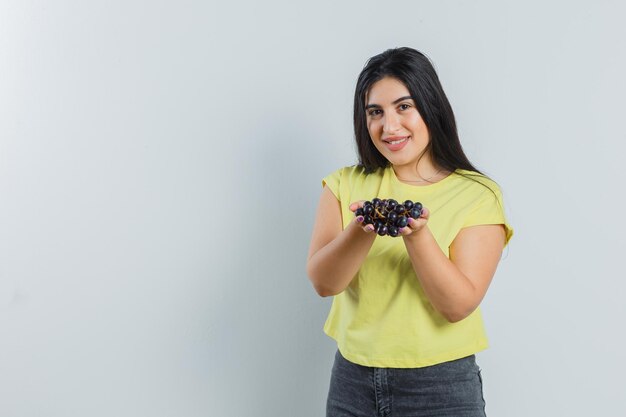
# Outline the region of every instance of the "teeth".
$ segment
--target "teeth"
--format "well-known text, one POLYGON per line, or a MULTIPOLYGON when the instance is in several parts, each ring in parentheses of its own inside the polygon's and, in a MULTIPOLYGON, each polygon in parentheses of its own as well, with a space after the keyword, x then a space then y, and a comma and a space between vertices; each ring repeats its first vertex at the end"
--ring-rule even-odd
POLYGON ((402 139, 394 141, 391 141, 388 143, 392 144, 396 144, 401 143, 407 140, 409 138, 406 138, 402 139))

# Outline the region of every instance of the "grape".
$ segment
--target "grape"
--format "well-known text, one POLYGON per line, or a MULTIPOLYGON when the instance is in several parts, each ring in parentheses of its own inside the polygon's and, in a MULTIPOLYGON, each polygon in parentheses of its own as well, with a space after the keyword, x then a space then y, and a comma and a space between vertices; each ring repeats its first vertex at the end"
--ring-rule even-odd
POLYGON ((395 225, 400 228, 405 227, 407 226, 408 222, 408 221, 407 217, 403 216, 399 216, 397 220, 396 221, 395 225))
POLYGON ((355 210, 355 216, 363 216, 363 225, 373 225, 375 233, 381 236, 387 236, 396 237, 401 235, 400 230, 408 225, 409 218, 417 219, 421 216, 423 207, 421 203, 408 200, 401 203, 393 199, 387 199, 373 198, 372 201, 365 201, 362 207, 355 210))
POLYGON ((421 210, 417 208, 414 205, 414 207, 410 212, 409 214, 411 218, 416 219, 418 219, 421 215, 421 210))

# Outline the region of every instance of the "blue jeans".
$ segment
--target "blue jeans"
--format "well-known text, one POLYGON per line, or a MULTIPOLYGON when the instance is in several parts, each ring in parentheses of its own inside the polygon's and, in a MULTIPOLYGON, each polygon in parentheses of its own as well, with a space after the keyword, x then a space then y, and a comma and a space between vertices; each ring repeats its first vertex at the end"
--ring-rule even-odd
POLYGON ((475 355, 423 368, 385 368, 367 367, 349 362, 337 351, 332 370, 327 403, 327 417, 485 417, 485 406, 480 369, 476 363, 475 355))

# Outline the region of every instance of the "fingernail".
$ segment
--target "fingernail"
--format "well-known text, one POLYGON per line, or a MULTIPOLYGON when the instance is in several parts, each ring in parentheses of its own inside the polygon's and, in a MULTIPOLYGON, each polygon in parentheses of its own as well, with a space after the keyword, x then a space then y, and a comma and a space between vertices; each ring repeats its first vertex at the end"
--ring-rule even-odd
POLYGON ((372 231, 374 231, 374 227, 372 225, 368 225, 367 227, 366 225, 366 229, 371 232, 372 231))
POLYGON ((363 222, 364 218, 363 216, 357 216, 356 220, 360 223, 363 222))

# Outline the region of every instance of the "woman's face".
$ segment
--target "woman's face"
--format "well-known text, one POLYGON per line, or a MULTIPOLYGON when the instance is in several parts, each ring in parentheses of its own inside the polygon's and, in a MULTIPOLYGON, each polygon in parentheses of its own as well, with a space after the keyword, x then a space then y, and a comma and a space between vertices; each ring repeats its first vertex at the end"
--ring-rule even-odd
POLYGON ((366 97, 366 115, 367 127, 373 144, 386 159, 395 167, 406 166, 415 166, 421 154, 429 143, 429 133, 423 120, 418 112, 414 101, 405 85, 395 78, 386 77, 373 84, 366 97))

